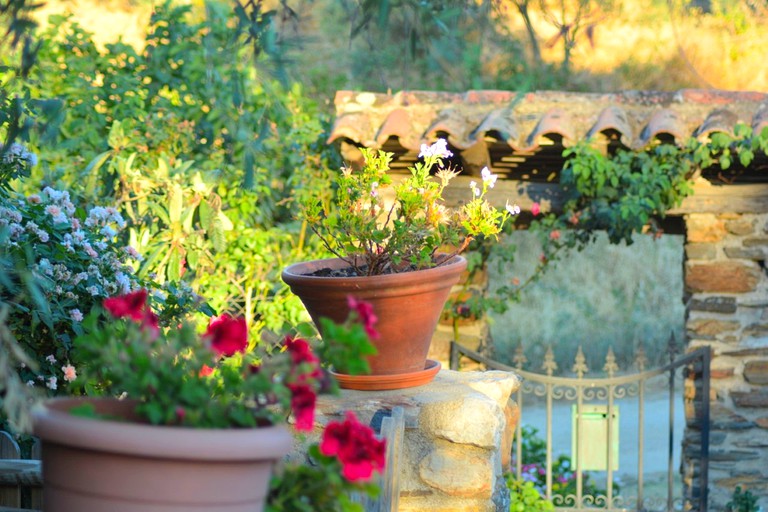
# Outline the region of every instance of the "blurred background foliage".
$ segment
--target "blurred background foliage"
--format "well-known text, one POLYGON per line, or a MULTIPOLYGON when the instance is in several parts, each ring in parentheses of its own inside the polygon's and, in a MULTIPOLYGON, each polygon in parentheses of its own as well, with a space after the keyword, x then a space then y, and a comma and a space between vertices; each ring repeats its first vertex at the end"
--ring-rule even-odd
MULTIPOLYGON (((126 240, 145 256, 137 271, 160 282, 186 280, 218 310, 245 313, 254 334, 268 334, 293 325, 301 318, 301 307, 278 278, 286 263, 321 256, 321 250, 294 216, 297 198, 317 191, 330 196, 329 178, 342 163, 335 149, 325 144, 336 89, 380 91, 410 89, 461 91, 482 88, 522 90, 551 89, 592 91, 710 87, 766 90, 768 71, 763 64, 768 8, 756 0, 640 1, 598 0, 238 0, 158 2, 146 0, 49 0, 28 14, 40 23, 35 42, 2 51, 3 66, 21 58, 23 72, 0 71, 5 102, 17 104, 22 126, 40 128, 14 131, 11 121, 3 121, 2 137, 19 137, 40 155, 31 176, 11 183, 17 191, 30 193, 46 186, 69 190, 83 205, 115 204, 130 223, 126 240), (36 67, 22 64, 36 55, 36 67)), ((568 256, 574 267, 540 286, 550 297, 523 301, 536 311, 537 325, 562 326, 563 332, 534 335, 518 323, 500 317, 492 332, 502 344, 522 340, 574 343, 568 338, 578 332, 587 342, 599 335, 582 323, 601 328, 603 337, 634 341, 651 335, 651 322, 662 322, 636 302, 667 296, 677 310, 682 294, 676 289, 654 289, 658 283, 680 283, 680 239, 670 245, 648 244, 645 261, 653 260, 660 251, 669 257, 656 267, 642 266, 633 277, 635 265, 612 267, 616 290, 601 286, 580 296, 570 295, 607 279, 582 270, 599 266, 595 254, 568 256), (571 310, 559 310, 566 288, 571 310), (605 325, 626 327, 622 336, 605 325)), ((683 323, 681 313, 658 329, 661 343, 683 323)), ((523 255, 512 266, 511 274, 523 273, 523 255)), ((627 261, 625 253, 604 256, 627 261)))

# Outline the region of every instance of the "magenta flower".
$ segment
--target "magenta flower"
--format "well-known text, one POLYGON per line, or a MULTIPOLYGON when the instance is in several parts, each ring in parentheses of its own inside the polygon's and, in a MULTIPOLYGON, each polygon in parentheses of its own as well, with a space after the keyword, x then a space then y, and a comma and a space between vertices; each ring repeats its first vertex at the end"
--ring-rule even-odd
POLYGON ((225 356, 231 356, 238 352, 244 352, 247 347, 247 326, 244 317, 233 317, 226 313, 211 320, 204 336, 209 338, 213 349, 217 354, 225 356))
POLYGON ((369 338, 374 339, 378 339, 380 335, 375 328, 378 318, 373 311, 373 307, 370 303, 356 299, 350 295, 347 298, 349 309, 356 314, 357 318, 362 324, 369 338))
POLYGON ((311 431, 313 427, 314 423, 316 395, 313 389, 307 384, 299 383, 301 384, 288 384, 291 394, 291 409, 296 420, 295 427, 297 431, 311 431))
POLYGON ((360 424, 353 412, 348 411, 344 422, 332 422, 328 424, 323 434, 320 446, 321 454, 328 456, 336 456, 342 464, 342 474, 348 481, 368 480, 374 471, 382 471, 385 466, 385 455, 386 445, 385 441, 376 438, 372 429, 366 425, 360 424))

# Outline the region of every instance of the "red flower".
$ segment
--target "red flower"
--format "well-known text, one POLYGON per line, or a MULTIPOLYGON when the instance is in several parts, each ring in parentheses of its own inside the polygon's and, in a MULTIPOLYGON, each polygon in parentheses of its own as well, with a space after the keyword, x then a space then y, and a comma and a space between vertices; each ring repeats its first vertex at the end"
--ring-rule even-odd
POLYGON ((135 321, 140 322, 144 320, 147 308, 147 292, 144 288, 135 292, 115 297, 108 298, 103 301, 103 305, 112 316, 116 318, 129 318, 135 321))
POLYGON ((377 316, 374 314, 372 305, 370 303, 360 300, 355 299, 351 294, 347 297, 349 309, 356 314, 358 320, 362 323, 369 338, 374 339, 378 339, 380 334, 375 329, 375 325, 378 320, 377 316))
POLYGON ((284 340, 284 344, 291 357, 292 364, 291 373, 296 382, 305 384, 308 379, 321 379, 323 375, 320 366, 320 361, 312 351, 310 344, 305 339, 286 336, 284 340))
POLYGON ((108 298, 103 301, 103 305, 112 316, 116 318, 128 318, 138 323, 151 331, 154 340, 159 334, 158 317, 151 310, 147 303, 148 294, 144 288, 135 292, 115 297, 108 298))
POLYGON ((201 377, 205 377, 209 376, 213 374, 214 370, 213 368, 209 366, 204 364, 200 370, 198 374, 201 377))
POLYGON ((307 341, 301 338, 297 337, 286 336, 284 340, 284 344, 291 357, 291 359, 294 365, 305 363, 319 363, 319 360, 312 351, 311 347, 307 341))
POLYGON ((244 317, 239 317, 235 318, 227 314, 224 314, 211 320, 204 336, 210 338, 212 348, 218 355, 231 356, 238 352, 244 352, 247 347, 247 327, 244 317))
POLYGON ((384 440, 378 440, 371 428, 360 423, 353 412, 348 411, 344 422, 332 422, 328 424, 323 434, 320 446, 321 454, 328 456, 336 456, 342 464, 342 475, 350 481, 368 480, 374 471, 382 471, 385 465, 385 453, 386 445, 384 440))
POLYGON ((296 430, 303 431, 311 431, 313 427, 314 423, 316 396, 312 388, 306 384, 287 384, 292 394, 291 401, 291 408, 296 421, 295 426, 296 430))

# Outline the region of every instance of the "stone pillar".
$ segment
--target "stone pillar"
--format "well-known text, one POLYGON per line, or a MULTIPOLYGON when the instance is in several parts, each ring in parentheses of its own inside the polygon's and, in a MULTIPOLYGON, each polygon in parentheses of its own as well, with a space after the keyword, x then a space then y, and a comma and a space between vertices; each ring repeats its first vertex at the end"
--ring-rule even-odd
MULTIPOLYGON (((761 497, 762 507, 768 508, 768 414, 768 282, 765 271, 765 262, 768 256, 768 216, 753 214, 692 214, 685 217, 687 232, 686 247, 685 284, 688 303, 686 325, 689 350, 707 345, 712 351, 710 406, 711 420, 709 472, 711 510, 722 510, 737 484, 761 497)), ((698 432, 688 428, 684 442, 683 478, 692 483, 696 471, 699 445, 698 432)), ((700 391, 693 373, 686 384, 686 398, 699 400, 700 391)), ((690 428, 695 422, 695 410, 686 406, 686 414, 690 428)))
POLYGON ((362 391, 342 390, 340 395, 322 396, 318 398, 316 428, 289 458, 307 463, 306 444, 318 440, 324 425, 331 421, 342 420, 346 410, 353 410, 361 421, 376 426, 378 418, 396 406, 404 407, 405 431, 400 474, 400 512, 450 511, 455 512, 506 512, 509 508, 509 496, 502 474, 502 447, 504 439, 513 435, 515 425, 508 425, 510 397, 520 386, 520 378, 512 373, 495 371, 483 372, 457 372, 442 369, 433 382, 420 387, 386 391, 362 391))

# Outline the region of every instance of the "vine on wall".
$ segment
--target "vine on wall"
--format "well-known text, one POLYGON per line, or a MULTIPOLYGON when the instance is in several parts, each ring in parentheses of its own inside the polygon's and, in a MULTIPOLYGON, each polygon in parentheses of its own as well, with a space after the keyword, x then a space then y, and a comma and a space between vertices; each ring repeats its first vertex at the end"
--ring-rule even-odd
MULTIPOLYGON (((690 139, 682 146, 658 143, 639 151, 620 149, 610 152, 599 150, 591 140, 582 141, 564 150, 565 163, 560 176, 560 185, 565 195, 565 202, 561 211, 540 212, 538 204, 532 210, 534 218, 528 229, 537 233, 543 246, 539 262, 532 274, 498 289, 495 294, 462 294, 471 298, 465 302, 448 304, 456 333, 460 318, 482 318, 489 312, 502 313, 508 309, 510 303, 518 301, 526 287, 537 281, 550 265, 574 249, 581 250, 594 240, 598 232, 605 231, 612 243, 632 244, 634 233, 646 233, 658 237, 663 234, 658 222, 694 191, 693 184, 705 169, 727 170, 738 164, 745 168, 751 165, 757 154, 768 155, 768 126, 758 133, 742 123, 734 127, 733 134, 715 133, 707 140, 690 139)), ((488 241, 475 244, 469 267, 470 275, 465 287, 476 281, 477 274, 485 271, 490 257, 495 252, 501 265, 508 266, 514 259, 514 250, 488 241)))

